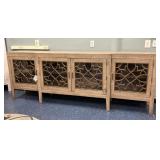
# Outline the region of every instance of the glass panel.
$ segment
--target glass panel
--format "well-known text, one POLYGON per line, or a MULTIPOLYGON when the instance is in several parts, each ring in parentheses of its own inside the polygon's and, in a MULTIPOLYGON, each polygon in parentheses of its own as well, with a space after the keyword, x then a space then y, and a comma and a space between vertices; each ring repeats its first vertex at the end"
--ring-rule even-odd
POLYGON ((102 90, 103 73, 103 64, 101 63, 88 63, 76 62, 75 65, 75 86, 76 88, 91 89, 102 90))
POLYGON ((33 60, 13 60, 13 65, 15 78, 15 82, 20 83, 31 83, 35 84, 36 83, 33 79, 35 75, 35 65, 33 60))
POLYGON ((67 68, 67 62, 54 62, 48 61, 44 61, 42 62, 43 68, 43 73, 44 85, 49 86, 68 87, 68 83, 67 68))
POLYGON ((148 64, 144 64, 126 63, 116 63, 115 80, 115 90, 125 91, 142 92, 146 92, 147 86, 148 68, 148 64))

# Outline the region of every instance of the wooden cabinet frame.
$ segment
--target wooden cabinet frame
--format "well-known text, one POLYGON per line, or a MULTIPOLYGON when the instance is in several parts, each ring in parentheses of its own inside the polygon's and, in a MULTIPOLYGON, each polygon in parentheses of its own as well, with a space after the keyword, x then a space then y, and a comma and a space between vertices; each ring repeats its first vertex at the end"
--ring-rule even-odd
MULTIPOLYGON (((106 110, 109 111, 110 109, 110 99, 115 98, 135 100, 142 101, 146 101, 149 108, 149 113, 153 113, 154 100, 155 86, 156 68, 155 64, 156 58, 155 53, 146 53, 142 52, 138 53, 129 53, 115 52, 117 53, 109 52, 68 52, 62 51, 64 52, 44 51, 13 51, 8 54, 8 61, 11 84, 12 94, 14 97, 16 89, 25 90, 31 90, 38 91, 39 95, 39 102, 42 103, 42 93, 53 93, 58 94, 84 96, 100 98, 106 98, 106 110), (115 71, 116 63, 139 64, 148 64, 147 83, 146 93, 141 92, 141 93, 137 92, 127 91, 118 91, 114 89, 115 77, 115 71), (76 81, 75 76, 75 63, 84 63, 95 65, 95 66, 100 65, 101 71, 102 72, 98 78, 102 78, 100 88, 93 88, 95 89, 87 88, 87 89, 79 87, 77 89, 75 82, 76 81), (16 83, 15 80, 14 68, 13 64, 13 60, 33 60, 35 65, 35 70, 38 80, 35 84, 21 83, 16 83), (65 81, 69 85, 64 87, 57 85, 51 84, 53 85, 44 85, 44 76, 43 67, 42 63, 46 63, 53 64, 58 63, 58 65, 65 64, 65 76, 65 81), (67 64, 67 70, 66 68, 67 64), (67 82, 66 80, 67 76, 67 82)), ((100 82, 95 79, 95 75, 94 77, 96 82, 100 82)), ((45 81, 46 84, 46 78, 45 81)))

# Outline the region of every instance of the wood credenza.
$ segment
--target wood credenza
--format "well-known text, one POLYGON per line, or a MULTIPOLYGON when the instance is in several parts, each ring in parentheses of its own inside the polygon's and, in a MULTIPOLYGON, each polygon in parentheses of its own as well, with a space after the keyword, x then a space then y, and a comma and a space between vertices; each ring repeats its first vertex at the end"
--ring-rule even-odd
POLYGON ((91 97, 102 98, 106 99, 106 110, 109 111, 110 109, 110 99, 113 98, 135 100, 148 102, 146 104, 151 115, 153 113, 154 101, 156 73, 156 54, 152 52, 148 53, 148 52, 101 52, 98 51, 94 52, 77 52, 55 51, 12 51, 7 54, 11 84, 12 94, 15 98, 15 90, 27 90, 38 91, 39 98, 39 102, 42 103, 42 93, 51 93, 56 94, 84 96, 91 97))

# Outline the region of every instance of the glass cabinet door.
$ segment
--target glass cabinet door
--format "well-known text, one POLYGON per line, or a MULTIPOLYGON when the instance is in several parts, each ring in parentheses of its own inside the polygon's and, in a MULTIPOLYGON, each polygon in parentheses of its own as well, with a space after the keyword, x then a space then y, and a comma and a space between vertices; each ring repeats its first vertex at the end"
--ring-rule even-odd
POLYGON ((106 93, 106 60, 100 59, 90 60, 92 59, 73 59, 72 62, 72 90, 75 92, 80 92, 86 94, 105 95, 106 93))
POLYGON ((127 91, 138 92, 146 93, 147 87, 147 82, 148 74, 149 64, 145 64, 131 63, 116 63, 115 70, 115 90, 123 91, 127 91))
POLYGON ((129 59, 124 60, 120 59, 119 60, 115 59, 113 59, 112 62, 112 94, 117 95, 122 95, 126 96, 126 98, 131 95, 144 96, 149 96, 149 85, 151 84, 151 80, 150 75, 152 71, 151 64, 153 63, 149 60, 136 60, 136 61, 129 59))
POLYGON ((70 61, 69 59, 55 58, 42 58, 40 61, 41 68, 42 82, 43 89, 51 89, 55 88, 59 89, 54 91, 70 90, 71 86, 70 73, 70 61))
POLYGON ((36 84, 35 80, 34 82, 34 77, 36 73, 35 68, 35 64, 34 60, 19 60, 15 59, 11 62, 13 62, 13 66, 14 74, 15 82, 17 83, 21 83, 36 84))
POLYGON ((13 78, 12 82, 14 86, 15 89, 33 90, 37 90, 37 83, 36 76, 37 78, 36 67, 36 62, 34 58, 32 57, 26 57, 22 56, 16 57, 15 56, 10 58, 11 70, 11 75, 13 78))

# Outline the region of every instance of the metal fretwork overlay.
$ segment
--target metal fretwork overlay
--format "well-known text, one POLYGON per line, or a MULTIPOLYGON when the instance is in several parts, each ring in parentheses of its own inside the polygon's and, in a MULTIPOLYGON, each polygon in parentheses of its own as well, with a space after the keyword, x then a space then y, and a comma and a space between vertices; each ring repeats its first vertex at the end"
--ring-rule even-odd
POLYGON ((20 83, 30 83, 34 84, 36 83, 33 79, 35 75, 35 65, 33 60, 13 60, 13 65, 15 78, 15 82, 20 83))
POLYGON ((66 87, 68 87, 68 83, 67 68, 67 62, 58 62, 48 61, 44 61, 42 62, 43 68, 43 75, 44 85, 49 86, 66 87))
POLYGON ((149 67, 148 64, 144 64, 126 63, 116 63, 115 78, 115 90, 125 91, 142 92, 146 92, 147 86, 148 68, 149 67))
POLYGON ((103 73, 103 64, 101 63, 88 63, 76 62, 75 65, 75 86, 76 88, 91 89, 102 90, 103 73))

